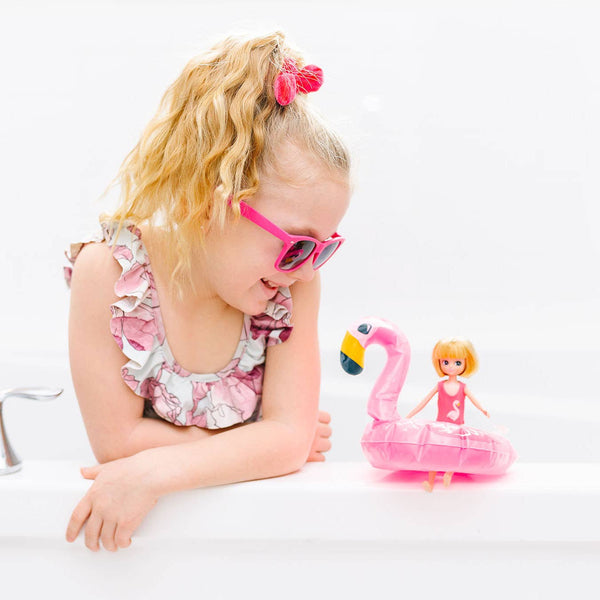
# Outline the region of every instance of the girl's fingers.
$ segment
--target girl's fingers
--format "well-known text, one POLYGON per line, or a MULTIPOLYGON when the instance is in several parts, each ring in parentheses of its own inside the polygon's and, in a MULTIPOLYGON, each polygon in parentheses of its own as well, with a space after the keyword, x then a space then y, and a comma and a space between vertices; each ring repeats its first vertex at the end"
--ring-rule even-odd
POLYGON ((95 479, 97 475, 103 466, 99 464, 91 467, 81 467, 80 470, 81 475, 86 479, 95 479))
POLYGON ((102 542, 102 546, 107 550, 112 552, 116 552, 118 548, 115 542, 115 535, 117 527, 117 523, 113 521, 107 521, 105 520, 102 524, 102 526, 100 538, 102 542))
POLYGON ((330 437, 332 433, 332 429, 330 426, 326 425, 319 425, 318 432, 320 437, 324 437, 326 438, 330 437))
POLYGON ((325 411, 323 411, 319 410, 318 420, 320 423, 324 423, 326 424, 330 422, 331 420, 331 415, 325 411))
MULTIPOLYGON (((332 445, 329 439, 324 437, 318 437, 314 439, 313 444, 311 448, 310 454, 313 460, 316 459, 315 456, 318 453, 326 452, 331 449, 332 445)), ((324 457, 321 459, 324 460, 324 457)))
POLYGON ((307 463, 308 462, 324 462, 325 460, 325 456, 321 453, 314 450, 310 453, 307 463))
POLYGON ((66 540, 69 542, 73 542, 77 537, 86 520, 88 519, 91 511, 91 503, 86 495, 79 503, 74 510, 67 527, 66 536, 66 540))
POLYGON ((131 539, 132 531, 128 528, 120 524, 117 526, 115 534, 115 542, 118 548, 124 548, 128 547, 131 543, 131 539))
POLYGON ((318 452, 325 452, 331 449, 332 445, 328 438, 320 438, 315 445, 313 449, 317 451, 318 452))
POLYGON ((91 551, 98 551, 100 548, 99 543, 99 539, 102 526, 102 518, 96 514, 92 513, 87 521, 85 529, 85 544, 91 551))

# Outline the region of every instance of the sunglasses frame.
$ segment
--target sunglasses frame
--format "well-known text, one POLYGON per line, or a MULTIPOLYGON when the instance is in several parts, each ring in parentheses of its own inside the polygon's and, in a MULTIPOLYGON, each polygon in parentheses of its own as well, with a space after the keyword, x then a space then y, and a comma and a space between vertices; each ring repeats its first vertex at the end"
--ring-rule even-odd
POLYGON ((240 201, 240 209, 241 213, 244 217, 281 240, 284 245, 274 265, 277 270, 281 272, 292 272, 300 268, 312 257, 313 269, 317 270, 323 266, 337 251, 346 239, 335 232, 333 236, 322 242, 309 236, 299 236, 289 234, 270 221, 260 213, 243 201, 240 201), (310 253, 297 265, 291 269, 284 269, 279 266, 287 253, 297 242, 312 242, 315 246, 310 253), (322 263, 315 267, 314 265, 322 251, 333 244, 338 244, 335 249, 322 263))

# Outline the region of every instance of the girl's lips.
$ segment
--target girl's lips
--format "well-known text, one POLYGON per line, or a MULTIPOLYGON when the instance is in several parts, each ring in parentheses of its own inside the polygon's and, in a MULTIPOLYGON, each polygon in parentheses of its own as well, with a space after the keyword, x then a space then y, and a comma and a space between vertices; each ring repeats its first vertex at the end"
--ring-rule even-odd
POLYGON ((280 287, 275 284, 272 285, 273 282, 271 282, 268 280, 261 279, 260 281, 267 296, 267 298, 272 299, 278 292, 278 288, 280 287))
POLYGON ((282 286, 266 279, 261 279, 261 280, 265 286, 271 289, 277 289, 282 286))

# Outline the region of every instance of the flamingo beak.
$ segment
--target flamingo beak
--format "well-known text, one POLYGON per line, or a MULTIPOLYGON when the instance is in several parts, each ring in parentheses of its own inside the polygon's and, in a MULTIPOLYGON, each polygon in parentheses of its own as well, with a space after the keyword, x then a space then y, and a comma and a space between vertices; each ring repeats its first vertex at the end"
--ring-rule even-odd
POLYGON ((365 350, 358 340, 349 332, 347 332, 341 346, 340 359, 342 368, 348 373, 352 375, 358 375, 364 370, 364 358, 365 350))

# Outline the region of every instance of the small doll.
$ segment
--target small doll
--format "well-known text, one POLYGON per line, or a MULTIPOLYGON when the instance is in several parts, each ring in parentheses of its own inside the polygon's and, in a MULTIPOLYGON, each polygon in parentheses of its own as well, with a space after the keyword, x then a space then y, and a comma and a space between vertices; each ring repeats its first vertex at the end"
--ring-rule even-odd
MULTIPOLYGON (((471 376, 478 368, 478 359, 472 343, 468 340, 461 338, 449 338, 438 341, 433 350, 432 357, 433 365, 440 377, 447 376, 447 379, 440 380, 427 396, 406 417, 410 418, 422 410, 434 396, 438 393, 438 414, 436 420, 452 423, 459 425, 464 424, 464 413, 465 397, 469 398, 473 404, 489 418, 489 414, 477 401, 464 382, 458 380, 458 376, 467 377, 471 376)), ((426 491, 432 492, 437 471, 430 471, 428 479, 422 483, 426 491)), ((449 487, 454 472, 445 472, 443 479, 444 486, 449 487)))

